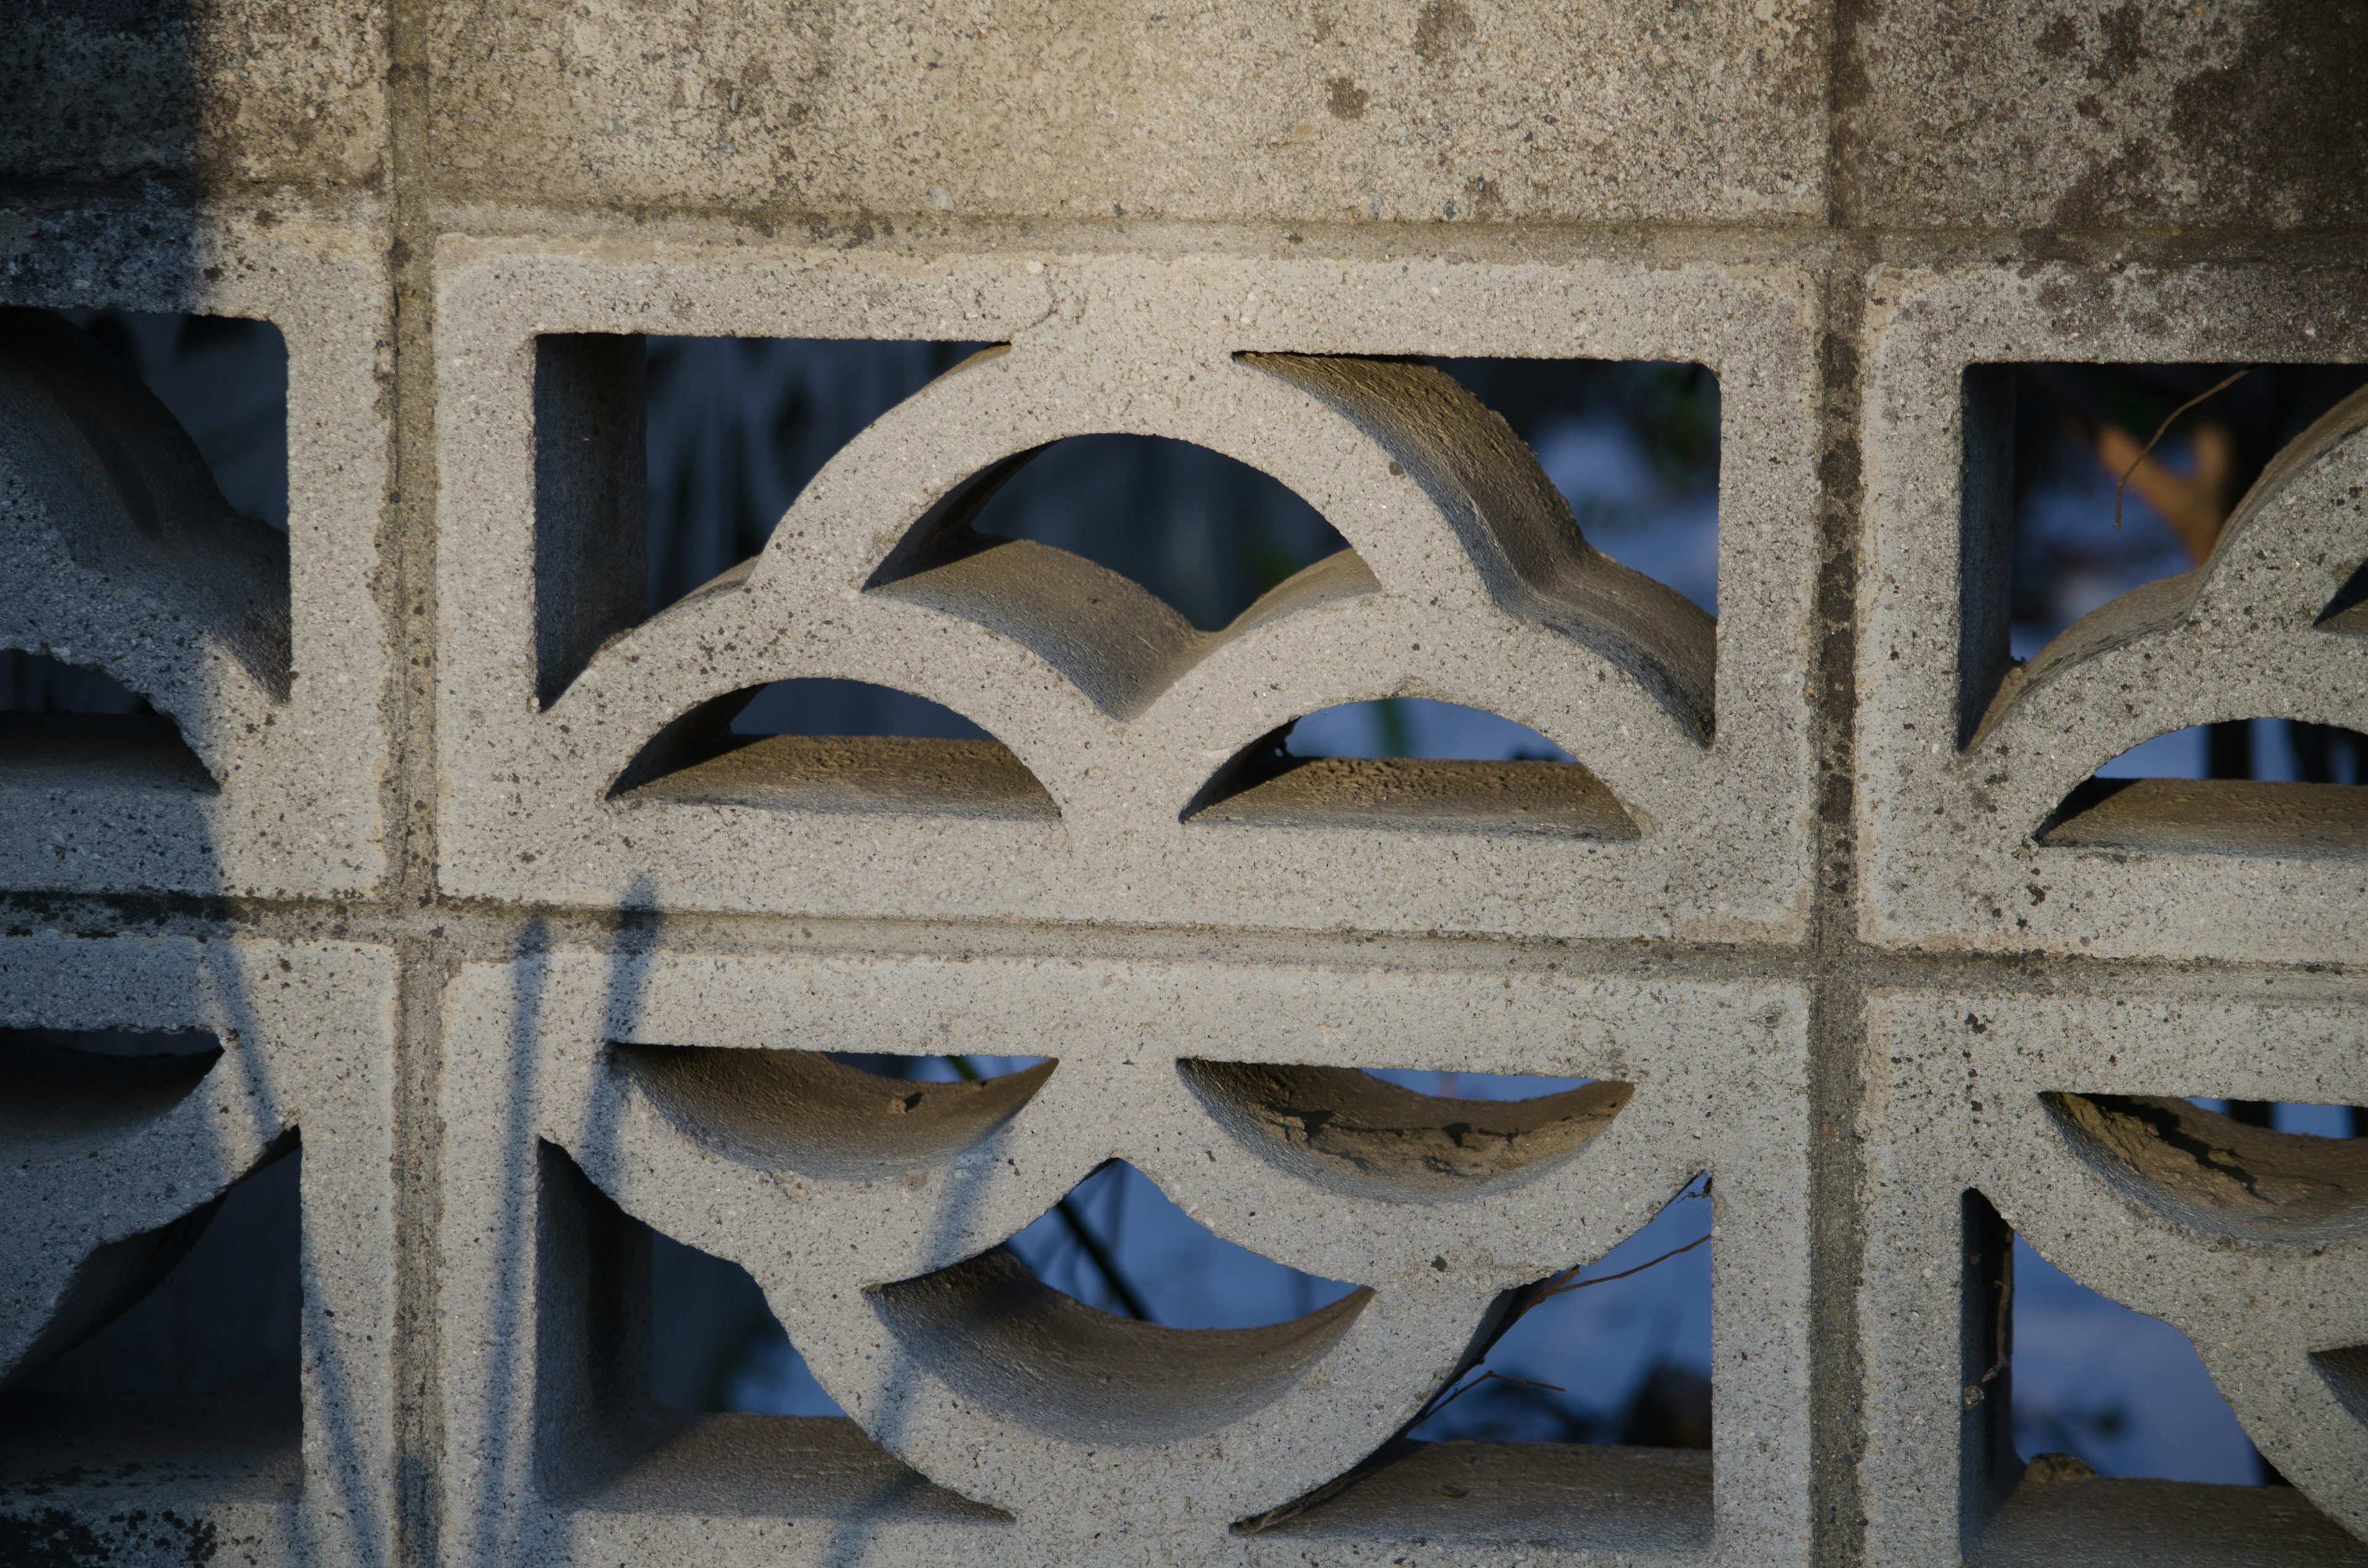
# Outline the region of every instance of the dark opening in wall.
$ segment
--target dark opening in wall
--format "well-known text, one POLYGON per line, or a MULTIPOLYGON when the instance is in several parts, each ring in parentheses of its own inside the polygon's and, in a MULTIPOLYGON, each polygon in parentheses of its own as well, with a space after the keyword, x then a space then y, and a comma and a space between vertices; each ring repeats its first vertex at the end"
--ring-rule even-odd
POLYGON ((652 1232, 650 1350, 653 1390, 659 1403, 677 1410, 777 1415, 844 1417, 845 1412, 814 1378, 767 1301, 762 1290, 746 1268, 652 1232))
POLYGON ((1608 1443, 1706 1450, 1711 1445, 1711 1183, 1701 1176, 1644 1228, 1593 1264, 1550 1277, 1523 1294, 1517 1315, 1477 1367, 1452 1386, 1407 1436, 1417 1441, 1608 1443))
POLYGON ((1192 1220, 1147 1176, 1123 1161, 1111 1161, 1089 1176, 1050 1210, 1005 1244, 1038 1280, 1064 1296, 1099 1311, 1176 1329, 1239 1329, 1263 1327, 1301 1319, 1351 1294, 1356 1287, 1309 1274, 1226 1241, 1192 1220))
POLYGON ((188 1111, 225 1054, 211 1034, 0 1029, 0 1170, 89 1185, 83 1229, 0 1231, 0 1294, 16 1312, 0 1328, 0 1493, 22 1499, 50 1483, 71 1487, 76 1476, 208 1470, 255 1477, 259 1496, 295 1484, 301 1428, 302 1156, 292 1130, 265 1150, 245 1175, 217 1194, 211 1175, 193 1191, 142 1162, 178 1157, 178 1138, 147 1138, 161 1121, 188 1111), (46 1250, 10 1256, 11 1244, 46 1250), (144 1227, 123 1233, 128 1214, 144 1227))
POLYGON ((1264 594, 1348 546, 1335 529, 1307 503, 1274 478, 1215 451, 1178 440, 1141 436, 1095 434, 1056 442, 1015 470, 971 525, 986 538, 1026 540, 1076 554, 1143 587, 1201 631, 1220 631, 1232 623, 1264 594))
POLYGON ((1429 360, 1501 416, 1533 450, 1548 478, 1569 504, 1583 538, 1619 562, 1676 590, 1706 612, 1716 614, 1721 404, 1717 379, 1706 367, 1684 362, 1435 358, 1429 360))
POLYGON ((827 460, 858 434, 930 381, 990 346, 958 342, 652 336, 646 339, 646 506, 649 568, 647 612, 654 612, 761 551, 781 516, 827 460))
POLYGON ((63 788, 97 783, 211 793, 218 787, 175 722, 105 672, 17 650, 0 650, 0 781, 63 788))
MULTIPOLYGON (((2146 585, 2192 571, 2204 562, 2239 500, 2280 450, 2368 381, 2368 366, 2043 363, 1969 366, 1963 381, 1965 463, 1961 729, 1970 735, 2012 664, 2030 659, 2082 617, 2146 585)), ((2209 773, 2213 759, 2180 742, 2160 747, 2198 777, 2256 777, 2252 771, 2209 773)), ((2246 749, 2242 739, 2226 739, 2230 758, 2246 749)))
POLYGON ((291 1138, 286 1152, 232 1186, 181 1259, 150 1290, 108 1324, 27 1376, 17 1387, 28 1392, 143 1395, 234 1392, 286 1401, 291 1410, 299 1395, 301 1281, 301 1155, 291 1138))
POLYGON ((201 454, 223 498, 238 513, 265 521, 284 534, 289 527, 288 417, 288 357, 281 331, 268 321, 108 309, 61 312, 131 371, 170 413, 201 454))
POLYGON ((1006 1517, 928 1482, 877 1445, 805 1374, 754 1280, 743 1267, 676 1243, 624 1213, 554 1144, 539 1146, 537 1235, 538 1357, 536 1483, 545 1497, 634 1508, 652 1496, 696 1495, 717 1513, 865 1521, 996 1526, 1006 1517))
POLYGON ((1968 1558, 2018 1565, 2120 1558, 2166 1562, 2262 1562, 2301 1560, 2323 1551, 2342 1562, 2358 1551, 2342 1529, 2285 1483, 2252 1444, 2186 1336, 2176 1328, 2089 1290, 2042 1257, 1977 1191, 1964 1198, 1966 1279, 1962 1364, 1968 1558))
MULTIPOLYGON (((2241 501, 2280 453, 2368 381, 2368 366, 2029 364, 1973 366, 1964 377, 1966 470, 1961 665, 1961 740, 2014 692, 2007 676, 2020 663, 2105 636, 2106 619, 2169 613, 2206 562, 2241 501)), ((2368 856, 2368 738, 2337 723, 2248 716, 2240 707, 2223 720, 2152 737, 2107 762, 2066 800, 2038 836, 2056 847, 2315 858, 2368 856)), ((2368 538, 2361 539, 2352 577, 2368 559, 2368 538)))
POLYGON ((566 335, 538 338, 535 379, 538 691, 545 704, 554 700, 603 642, 756 557, 797 494, 848 440, 928 382, 987 346, 973 343, 566 335))

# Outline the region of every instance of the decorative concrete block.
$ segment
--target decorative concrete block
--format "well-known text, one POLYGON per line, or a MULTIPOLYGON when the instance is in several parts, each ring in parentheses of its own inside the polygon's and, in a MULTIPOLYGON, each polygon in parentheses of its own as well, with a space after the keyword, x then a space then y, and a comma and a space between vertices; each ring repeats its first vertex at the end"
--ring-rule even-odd
POLYGON ((156 226, 132 211, 95 209, 0 214, 24 255, 0 285, 0 302, 21 306, 188 312, 270 320, 289 351, 289 535, 231 512, 179 426, 129 374, 74 334, 13 318, 0 370, 0 569, 12 589, 0 605, 0 644, 101 669, 152 702, 162 721, 14 722, 0 753, 0 886, 97 892, 163 891, 279 897, 366 892, 384 875, 393 639, 380 527, 390 479, 390 426, 383 395, 390 331, 383 225, 369 214, 267 213, 156 226))
POLYGON ((1741 939, 1798 931, 1808 896, 1809 748, 1801 669, 1810 632, 1811 343, 1796 278, 1728 267, 1182 261, 1014 253, 916 256, 884 268, 804 248, 659 244, 634 256, 607 245, 451 240, 440 256, 442 549, 449 634, 441 687, 448 764, 440 874, 457 892, 639 907, 1741 939), (585 486, 548 477, 575 452, 602 453, 583 363, 555 335, 651 332, 1007 339, 876 422, 824 468, 757 558, 638 625, 626 610, 586 629, 581 606, 635 597, 577 585, 603 571, 639 582, 632 540, 586 567, 585 486), (1277 588, 1223 633, 1203 634, 1124 578, 1034 544, 986 547, 963 526, 1019 456, 1069 435, 1110 431, 1178 437, 1278 476, 1325 514, 1352 548, 1277 588), (1586 547, 1526 447, 1441 373, 1374 357, 1415 353, 1700 359, 1722 376, 1720 619, 1586 547), (1204 812, 1281 725, 1334 704, 1390 696, 1432 697, 1501 712, 1565 746, 1597 781, 1577 830, 1531 830, 1531 804, 1485 786, 1439 821, 1396 829, 1355 808, 1353 782, 1269 813, 1246 795, 1204 812), (802 676, 857 678, 915 692, 977 722, 1041 788, 959 770, 885 792, 868 809, 800 799, 806 750, 778 743, 698 768, 672 766, 673 728, 735 692, 802 676), (546 667, 560 649, 589 651, 583 666, 546 667))
POLYGON ((1861 933, 1885 947, 2305 960, 2353 955, 2368 938, 2368 861, 2345 786, 2208 784, 2134 789, 2084 813, 2075 790, 2101 765, 2141 741, 2203 722, 2268 716, 2368 727, 2368 647, 2346 599, 2368 557, 2368 520, 2358 497, 2368 474, 2368 403, 2353 398, 2287 450, 2239 506, 2204 568, 2134 591, 2074 625, 2026 665, 2006 656, 2004 506, 1980 474, 1978 389, 1968 368, 2021 360, 2338 361, 2368 357, 2355 302, 2368 275, 2350 267, 2129 268, 2110 274, 2043 266, 1884 270, 1872 278, 1864 447, 1869 497, 1861 533, 1858 821, 1869 850, 1861 933))
POLYGON ((0 937, 0 1029, 211 1033, 220 1051, 192 1055, 97 1054, 62 1041, 0 1044, 0 1539, 30 1552, 39 1540, 128 1562, 160 1544, 204 1561, 209 1543, 255 1562, 362 1565, 386 1562, 393 1537, 394 1261, 392 1056, 393 969, 391 952, 355 943, 120 937, 99 940, 0 937), (205 1227, 230 1184, 301 1146, 301 1398, 290 1407, 256 1395, 61 1395, 6 1391, 19 1375, 101 1325, 168 1267, 205 1227))
MULTIPOLYGON (((1331 960, 1215 963, 1090 956, 705 953, 671 949, 537 952, 463 968, 448 994, 446 1301, 449 1545, 455 1560, 575 1561, 657 1550, 720 1562, 759 1548, 823 1562, 849 1544, 931 1561, 1276 1562, 1406 1550, 1437 1528, 1466 1562, 1577 1562, 1609 1544, 1645 1562, 1797 1562, 1806 1549, 1804 998, 1782 983, 1644 983, 1523 962, 1431 969, 1331 960), (1335 1502, 1253 1534, 1235 1528, 1353 1468, 1451 1378, 1508 1291, 1605 1253, 1706 1170, 1713 1182, 1714 1499, 1689 1456, 1502 1453, 1494 1492, 1458 1520, 1420 1523, 1422 1488, 1384 1472, 1335 1502), (1027 1278, 995 1248, 1110 1158, 1133 1163, 1197 1220, 1237 1244, 1361 1289, 1328 1308, 1267 1330, 1166 1330, 1087 1311, 1027 1278), (815 1375, 855 1419, 687 1415, 651 1402, 632 1242, 642 1224, 748 1267, 815 1375), (1479 1169, 1357 1144, 1301 1105, 1336 1105, 1347 1128, 1368 1066, 1457 1069, 1604 1079, 1524 1144, 1479 1169), (1049 1064, 980 1085, 922 1086, 830 1063, 827 1052, 1054 1054, 1049 1064), (1633 1467, 1591 1505, 1568 1499, 1605 1463, 1633 1467)), ((1399 1095, 1445 1125, 1483 1107, 1399 1095)))
POLYGON ((1871 1151, 1868 1267, 1860 1302, 1869 1328, 1869 1554, 1887 1563, 2080 1560, 2100 1553, 2188 1552, 2216 1540, 2230 1561, 2358 1562, 2368 1522, 2368 1144, 2243 1127, 2184 1096, 2351 1104, 2368 1101, 2368 1040, 2356 1001, 2292 983, 2237 1000, 2188 981, 2135 1000, 2108 986, 2043 994, 1990 990, 1878 992, 1867 1004, 1873 1080, 1860 1130, 1871 1151), (2006 1226, 2088 1289, 2173 1324, 2189 1337, 2259 1449, 2324 1517, 2294 1508, 2277 1488, 2191 1487, 2110 1480, 2051 1485, 2023 1475, 2005 1427, 2011 1376, 1998 1267, 2006 1226))

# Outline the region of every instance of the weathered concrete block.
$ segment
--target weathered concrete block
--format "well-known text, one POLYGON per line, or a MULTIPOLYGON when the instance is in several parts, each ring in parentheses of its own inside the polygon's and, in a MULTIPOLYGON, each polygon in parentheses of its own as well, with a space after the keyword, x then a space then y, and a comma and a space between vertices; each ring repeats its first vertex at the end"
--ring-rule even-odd
POLYGON ((444 799, 442 875, 455 891, 684 909, 754 909, 1730 938, 1797 930, 1807 895, 1808 772, 1801 666, 1809 632, 1810 343, 1793 281, 1717 267, 1179 263, 1019 255, 917 257, 885 270, 805 250, 603 249, 454 242, 443 256, 444 395, 469 414, 440 427, 450 641, 442 688, 453 781, 444 799), (749 335, 1007 338, 1011 346, 934 383, 850 443, 805 492, 761 556, 640 625, 615 624, 581 670, 539 671, 537 650, 590 641, 538 626, 538 539, 578 525, 537 480, 554 451, 599 450, 536 392, 535 334, 657 330, 749 335), (1036 545, 945 553, 1007 459, 1064 437, 1109 430, 1179 437, 1279 476, 1331 519, 1354 551, 1305 572, 1217 635, 1201 634, 1124 578, 1036 545), (1414 352, 1700 358, 1720 373, 1725 407, 1719 621, 1578 542, 1565 508, 1511 432, 1437 373, 1355 357, 1414 352), (1502 712, 1565 746, 1635 824, 1620 836, 1521 830, 1518 806, 1478 805, 1456 831, 1395 831, 1344 805, 1324 827, 1197 809, 1259 738, 1308 711, 1393 694, 1432 697, 1502 712), (1042 790, 990 811, 973 779, 858 812, 802 807, 789 762, 665 776, 667 728, 711 700, 777 679, 827 675, 905 688, 966 714, 1005 744, 1042 790))
POLYGON ((2169 1323, 2187 1335, 2260 1449, 2317 1508, 2357 1535, 2368 1522, 2368 1440, 2360 1345, 2368 1344, 2368 1145, 2240 1126, 2183 1096, 2347 1104, 2368 1100, 2368 1042, 2355 1002, 2290 984, 2239 1000, 2191 983, 2135 1001, 2108 985, 2043 995, 1998 991, 1883 992, 1869 999, 1868 1037, 1875 1080, 1861 1128, 1872 1152, 1867 1262, 1869 1550, 1875 1561, 1949 1564, 2002 1551, 2071 1561, 2152 1538, 2160 1552, 2216 1540, 2234 1560, 2352 1562, 2362 1549, 2333 1525, 2281 1505, 2273 1488, 2183 1488, 2120 1481, 2042 1486, 2023 1478, 2005 1426, 2011 1368, 2000 1335, 1998 1253, 2009 1226, 2052 1264, 2093 1290, 2169 1323))
POLYGON ((1396 0, 1383 6, 1003 6, 619 7, 448 0, 433 28, 435 181, 446 198, 611 210, 1288 221, 1810 219, 1824 210, 1827 6, 1813 0, 1763 0, 1752 6, 1690 7, 1608 0, 1565 11, 1476 0, 1396 0))
POLYGON ((392 1021, 394 973, 391 952, 356 944, 123 937, 111 940, 0 937, 0 1028, 212 1033, 219 1059, 0 1050, 0 1540, 139 1560, 142 1551, 245 1551, 250 1562, 383 1563, 393 1542, 394 1423, 392 1021), (302 1144, 302 1396, 292 1408, 250 1395, 67 1396, 4 1392, 18 1375, 130 1303, 145 1253, 186 1244, 230 1183, 302 1144))
POLYGON ((2214 6, 1937 3, 1878 5, 1858 14, 1838 93, 1839 199, 1855 221, 1884 226, 2055 230, 2138 227, 2332 229, 2361 222, 2368 209, 2356 172, 2368 163, 2368 126, 2352 108, 2360 70, 2368 63, 2368 11, 2301 0, 2250 0, 2214 6))
POLYGON ((354 0, 170 0, 125 6, 101 0, 25 0, 0 41, 0 91, 10 108, 0 119, 0 179, 51 181, 187 180, 221 194, 244 187, 359 187, 382 183, 387 171, 389 50, 385 6, 354 0))
MULTIPOLYGON (((1715 1511, 1660 1537, 1685 1562, 1796 1562, 1804 1551, 1805 1188, 1804 998, 1782 983, 1643 985, 1528 964, 1421 971, 1322 961, 1235 965, 1085 958, 728 954, 541 952, 464 969, 449 993, 447 1335, 462 1373, 448 1382, 452 1550, 528 1562, 661 1548, 732 1555, 767 1539, 817 1562, 848 1539, 937 1561, 1273 1562, 1298 1551, 1290 1529, 1248 1537, 1230 1528, 1354 1466, 1447 1380, 1503 1292, 1608 1251, 1705 1170, 1714 1181, 1715 1511), (1217 1334, 1124 1325, 995 1272, 993 1248, 1112 1157, 1133 1163, 1198 1221, 1239 1244, 1365 1290, 1293 1324, 1217 1334), (1354 1091, 1360 1066, 1441 1066, 1612 1080, 1634 1093, 1513 1165, 1451 1176, 1412 1161, 1440 1190, 1409 1190, 1379 1153, 1338 1159, 1319 1177, 1259 1104, 1262 1062, 1290 1105, 1354 1091), (633 1221, 747 1267, 820 1381, 894 1460, 838 1424, 790 1418, 695 1417, 654 1407, 632 1313, 633 1221), (818 1053, 822 1051, 1055 1053, 1051 1065, 951 1096, 941 1114, 818 1053), (824 1078, 845 1094, 834 1115, 814 1109, 824 1078)), ((1625 1546, 1654 1538, 1654 1509, 1711 1500, 1679 1480, 1636 1493, 1644 1516, 1600 1521, 1625 1546)), ((1590 1551, 1585 1515, 1539 1527, 1556 1557, 1590 1551)), ((1547 1517, 1560 1480, 1505 1495, 1506 1517, 1547 1517)), ((1495 1515, 1463 1522, 1464 1561, 1531 1560, 1485 1545, 1495 1515)), ((1427 1111, 1452 1121, 1475 1106, 1429 1099, 1427 1111)))
POLYGON ((124 371, 70 332, 37 331, 39 317, 12 323, 0 382, 0 565, 12 587, 0 608, 0 643, 101 669, 148 699, 170 722, 136 734, 120 722, 15 729, 0 760, 0 887, 291 895, 366 891, 383 876, 392 642, 380 525, 390 478, 390 425, 383 397, 390 324, 383 226, 368 216, 249 215, 153 225, 136 210, 19 210, 0 219, 26 252, 0 296, 9 305, 190 312, 265 319, 279 326, 289 353, 289 536, 231 512, 173 418, 124 371))
POLYGON ((2207 567, 2134 592, 2079 622, 2024 666, 2006 657, 2004 554, 1990 542, 2008 523, 1968 451, 1966 368, 2048 358, 2171 361, 2346 360, 2368 352, 2355 303, 2367 275, 2349 267, 2130 268, 2112 273, 2034 266, 1878 272, 1871 280, 1861 602, 1859 824, 1870 849, 1861 930, 1884 946, 2298 960, 2350 956, 2368 938, 2368 870, 2342 795, 2312 796, 2312 785, 2214 787, 2189 800, 2115 798, 2125 822, 2055 826, 2064 801, 2100 766, 2143 740, 2200 723, 2265 716, 2368 726, 2368 651, 2336 601, 2368 556, 2368 521, 2357 499, 2368 462, 2356 399, 2273 465, 2231 521, 2207 567))

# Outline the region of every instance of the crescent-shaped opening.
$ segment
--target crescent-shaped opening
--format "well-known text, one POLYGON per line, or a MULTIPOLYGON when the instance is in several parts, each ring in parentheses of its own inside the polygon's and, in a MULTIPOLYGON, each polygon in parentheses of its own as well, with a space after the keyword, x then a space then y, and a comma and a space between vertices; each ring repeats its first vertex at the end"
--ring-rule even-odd
POLYGON ((957 485, 914 525, 870 578, 866 590, 973 621, 1020 644, 1057 669, 1108 714, 1133 718, 1223 638, 1287 615, 1379 591, 1372 573, 1314 508, 1274 478, 1219 452, 1178 440, 1144 436, 1091 435, 1071 437, 1007 456, 957 485))
POLYGON ((1220 451, 1178 439, 1142 435, 1087 433, 1010 455, 976 474, 916 523, 869 585, 878 588, 1018 543, 1035 547, 1012 558, 1036 559, 1053 551, 1090 563, 1144 595, 1190 630, 1215 633, 1239 622, 1263 597, 1304 570, 1349 548, 1315 507, 1278 479, 1220 451))
POLYGON ((1331 1191, 1402 1202, 1431 1202, 1491 1192, 1551 1170, 1603 1131, 1634 1095, 1633 1085, 1602 1080, 1526 1098, 1446 1097, 1415 1091, 1354 1069, 1187 1060, 1178 1063, 1182 1076, 1215 1119, 1247 1149, 1275 1166, 1331 1191))
POLYGON ((2164 733, 2123 752, 2070 791, 2033 836, 2043 846, 2172 854, 2237 855, 2297 859, 2368 859, 2368 736, 2333 726, 2274 720, 2242 720, 2164 733))
POLYGON ((176 722, 103 671, 19 650, 0 650, 0 785, 54 790, 97 789, 186 796, 216 794, 220 787, 185 739, 176 722))
POLYGON ((612 797, 629 805, 670 803, 765 810, 1057 822, 1060 810, 1042 783, 1008 748, 955 712, 915 695, 860 681, 785 680, 735 692, 702 704, 668 725, 644 745, 613 787, 612 797))
MULTIPOLYGON (((264 1395, 292 1423, 296 1411, 302 1309, 300 1134, 290 1127, 225 1188, 152 1230, 100 1245, 81 1260, 49 1315, 9 1368, 0 1346, 0 1382, 36 1395, 129 1396, 170 1408, 175 1394, 235 1392, 264 1395)), ((199 1447, 211 1451, 222 1434, 209 1427, 199 1447)))
POLYGON ((2117 1191, 2169 1221, 2197 1232, 2248 1244, 2313 1248, 2368 1234, 2368 1139, 2339 1139, 2278 1131, 2244 1123, 2181 1098, 2049 1093, 2040 1097, 2070 1147, 2117 1191))
MULTIPOLYGON (((1284 1397, 1348 1332, 1374 1292, 1332 1281, 1310 1280, 1326 1303, 1281 1321, 1245 1327, 1184 1327, 1150 1320, 1165 1304, 1144 1301, 1128 1286, 1110 1243, 1117 1227, 1095 1224, 1097 1212, 1138 1187, 1165 1202, 1155 1185, 1121 1162, 1110 1162, 1012 1242, 951 1267, 871 1290, 873 1307, 905 1350, 955 1392, 1016 1422, 1079 1441, 1155 1443, 1203 1435, 1247 1416, 1284 1397), (1091 1252, 1115 1310, 1104 1310, 1045 1283, 1037 1269, 1056 1262, 1061 1242, 1074 1238, 1076 1252, 1091 1252)), ((1203 1237, 1229 1253, 1241 1251, 1202 1232, 1203 1237)), ((1239 1265, 1220 1263, 1218 1268, 1238 1276, 1239 1265)))
POLYGON ((1486 710, 1430 699, 1400 698, 1345 705, 1310 714, 1265 735, 1221 767, 1183 812, 1184 821, 1212 824, 1353 828, 1384 831, 1511 833, 1615 841, 1639 838, 1637 823, 1594 774, 1537 732, 1486 710))
POLYGON ((992 1138, 1041 1088, 1057 1065, 1051 1061, 982 1082, 929 1082, 868 1072, 815 1051, 620 1044, 611 1047, 614 1066, 677 1132, 719 1156, 760 1169, 790 1171, 816 1179, 865 1182, 951 1163, 992 1138))
POLYGON ((1302 1540, 1407 1540, 1481 1543, 1510 1541, 1651 1556, 1709 1547, 1713 1536, 1712 1211, 1707 1175, 1689 1182, 1651 1221, 1601 1257, 1505 1292, 1480 1324, 1463 1359, 1403 1432, 1351 1471, 1274 1511, 1235 1524, 1242 1534, 1284 1533, 1302 1540))

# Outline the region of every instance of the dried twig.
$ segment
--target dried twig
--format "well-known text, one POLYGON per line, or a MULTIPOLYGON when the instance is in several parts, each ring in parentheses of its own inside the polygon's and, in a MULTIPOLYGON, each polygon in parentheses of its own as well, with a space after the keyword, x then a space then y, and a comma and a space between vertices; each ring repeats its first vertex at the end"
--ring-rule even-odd
POLYGON ((2121 474, 2116 489, 2113 527, 2117 532, 2121 526, 2124 494, 2131 479, 2180 416, 2249 374, 2249 368, 2236 372, 2179 406, 2165 417, 2155 432, 2121 474))
MULTIPOLYGON (((1464 1381, 1460 1379, 1439 1391, 1386 1440, 1351 1470, 1299 1498, 1235 1526, 1239 1533, 1257 1534, 1281 1524, 1341 1494, 1417 1447, 1407 1435, 1467 1391, 1491 1380, 1563 1391, 1557 1386, 1484 1369, 1480 1377, 1464 1381)), ((1527 1291, 1497 1324, 1486 1341, 1473 1347, 1464 1364, 1467 1368, 1481 1361, 1524 1313, 1552 1296, 1636 1275, 1708 1243, 1712 1238, 1708 1234, 1634 1267, 1593 1279, 1576 1280, 1577 1267, 1527 1291)), ((1710 1178, 1705 1176, 1702 1187, 1681 1194, 1681 1199, 1710 1196, 1710 1178)))

